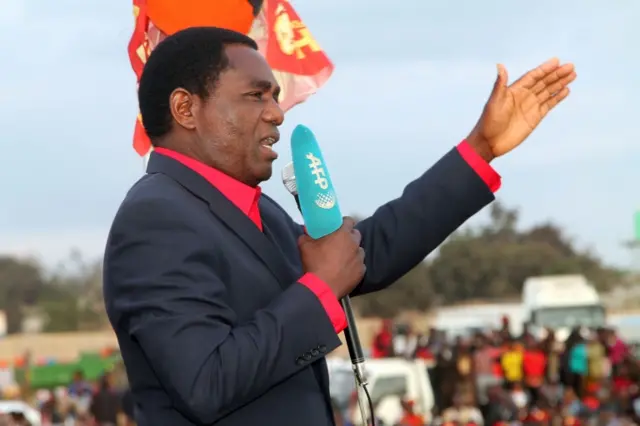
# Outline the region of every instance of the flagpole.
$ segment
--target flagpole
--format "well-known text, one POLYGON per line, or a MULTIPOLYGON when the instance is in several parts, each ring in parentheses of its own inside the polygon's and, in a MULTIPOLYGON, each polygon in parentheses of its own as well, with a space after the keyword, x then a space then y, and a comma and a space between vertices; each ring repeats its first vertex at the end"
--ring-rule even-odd
POLYGON ((148 153, 142 157, 143 163, 143 175, 145 171, 146 173, 147 166, 149 161, 151 150, 148 153))

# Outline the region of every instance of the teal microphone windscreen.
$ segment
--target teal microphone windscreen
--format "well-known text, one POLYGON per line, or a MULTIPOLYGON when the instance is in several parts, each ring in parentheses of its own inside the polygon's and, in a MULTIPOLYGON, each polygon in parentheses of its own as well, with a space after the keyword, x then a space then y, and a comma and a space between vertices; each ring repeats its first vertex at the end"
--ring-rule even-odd
POLYGON ((333 185, 321 151, 314 135, 309 128, 299 125, 293 131, 291 139, 291 148, 295 175, 301 211, 307 232, 310 237, 317 239, 336 231, 342 225, 343 219, 333 185))

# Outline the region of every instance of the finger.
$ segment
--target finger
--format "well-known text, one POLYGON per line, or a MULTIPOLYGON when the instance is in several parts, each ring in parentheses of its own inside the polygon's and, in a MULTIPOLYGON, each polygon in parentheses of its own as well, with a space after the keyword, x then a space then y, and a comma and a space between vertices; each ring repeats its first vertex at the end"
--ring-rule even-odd
POLYGON ((498 74, 496 78, 492 92, 492 96, 498 96, 503 90, 507 88, 508 80, 508 74, 506 68, 501 64, 497 64, 497 70, 498 74))
POLYGON ((537 95, 538 102, 542 104, 558 93, 576 79, 577 75, 575 72, 573 72, 551 85, 546 88, 537 95))
POLYGON ((553 96, 541 105, 541 113, 543 117, 550 111, 554 108, 566 98, 570 93, 569 87, 564 87, 562 90, 553 96))
POLYGON ((354 228, 351 232, 351 236, 352 236, 354 242, 359 246, 361 242, 362 238, 361 234, 359 230, 354 228))
POLYGON ((536 95, 540 93, 544 90, 549 86, 562 79, 570 75, 575 72, 575 66, 572 64, 565 64, 548 74, 543 79, 539 81, 532 87, 531 91, 536 95))
POLYGON ((538 81, 542 79, 548 74, 556 69, 559 65, 559 58, 552 58, 530 71, 525 74, 519 79, 513 83, 512 87, 517 88, 522 88, 531 89, 538 81))
POLYGON ((347 230, 350 231, 354 228, 356 223, 354 219, 352 217, 346 216, 343 219, 343 223, 342 227, 347 230))

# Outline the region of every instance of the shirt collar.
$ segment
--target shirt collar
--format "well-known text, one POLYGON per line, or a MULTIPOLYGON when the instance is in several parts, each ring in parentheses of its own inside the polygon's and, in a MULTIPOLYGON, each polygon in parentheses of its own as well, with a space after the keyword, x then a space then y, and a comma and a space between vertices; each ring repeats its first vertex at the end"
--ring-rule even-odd
POLYGON ((243 183, 218 170, 190 157, 172 150, 158 147, 154 148, 154 152, 172 158, 200 175, 218 190, 246 215, 248 215, 253 205, 257 203, 261 193, 261 187, 254 188, 243 183))

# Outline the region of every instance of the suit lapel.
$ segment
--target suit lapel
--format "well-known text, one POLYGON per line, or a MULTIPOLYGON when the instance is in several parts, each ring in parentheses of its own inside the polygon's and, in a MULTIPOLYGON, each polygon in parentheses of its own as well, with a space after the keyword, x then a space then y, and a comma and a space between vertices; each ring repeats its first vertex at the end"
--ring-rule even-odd
POLYGON ((147 173, 161 173, 170 177, 199 198, 207 202, 211 211, 226 224, 229 229, 233 232, 249 247, 271 272, 283 289, 287 288, 297 277, 286 262, 282 254, 272 241, 267 238, 246 215, 242 214, 236 206, 200 175, 177 161, 156 153, 152 152, 147 169, 147 173))

